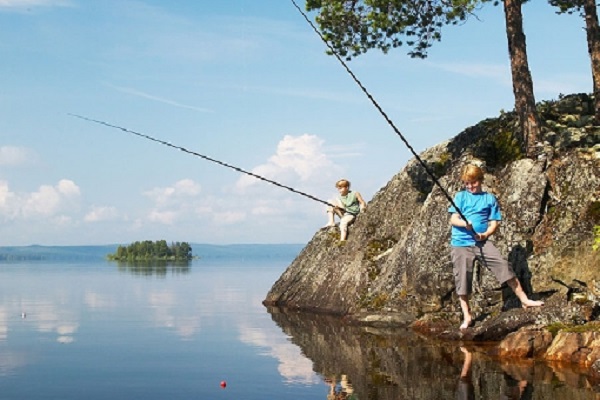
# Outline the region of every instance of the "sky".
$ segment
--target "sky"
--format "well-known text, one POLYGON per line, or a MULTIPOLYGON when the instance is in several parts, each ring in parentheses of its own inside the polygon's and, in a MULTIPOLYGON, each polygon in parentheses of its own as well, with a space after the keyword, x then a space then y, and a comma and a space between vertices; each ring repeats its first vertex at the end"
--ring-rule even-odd
MULTIPOLYGON (((73 117, 79 115, 135 131, 249 171, 326 201, 336 196, 335 181, 345 177, 368 202, 413 156, 337 60, 326 54, 326 47, 289 0, 166 1, 155 0, 0 0, 0 246, 128 244, 140 240, 220 244, 245 243, 307 243, 326 221, 324 204, 182 151, 122 131, 73 117)), ((445 27, 426 59, 411 59, 403 47, 385 55, 375 49, 347 63, 418 153, 455 136, 469 126, 514 109, 503 9, 489 4, 462 25, 445 27)), ((538 0, 523 5, 525 35, 536 101, 559 99, 560 94, 592 92, 592 80, 583 19, 577 15, 558 15, 546 1, 538 0)))

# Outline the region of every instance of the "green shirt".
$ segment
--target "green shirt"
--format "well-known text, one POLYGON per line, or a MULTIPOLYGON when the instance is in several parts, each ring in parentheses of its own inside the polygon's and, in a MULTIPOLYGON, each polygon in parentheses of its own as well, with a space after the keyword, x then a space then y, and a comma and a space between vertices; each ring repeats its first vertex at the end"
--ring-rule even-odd
POLYGON ((349 214, 357 215, 360 211, 360 204, 357 198, 355 193, 350 190, 346 196, 340 196, 339 198, 344 208, 346 213, 351 213, 349 214))

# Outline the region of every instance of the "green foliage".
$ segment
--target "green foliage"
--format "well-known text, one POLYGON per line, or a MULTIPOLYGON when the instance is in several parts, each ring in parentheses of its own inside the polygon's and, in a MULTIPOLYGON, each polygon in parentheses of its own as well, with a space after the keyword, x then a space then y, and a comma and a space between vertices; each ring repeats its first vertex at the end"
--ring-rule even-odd
POLYGON ((546 328, 552 335, 554 337, 560 332, 576 333, 595 332, 600 332, 600 325, 595 323, 579 324, 568 325, 563 323, 558 322, 546 326, 546 328))
POLYGON ((584 6, 585 0, 549 0, 549 4, 558 8, 557 14, 561 14, 565 13, 568 14, 572 14, 577 12, 582 13, 582 11, 584 6))
POLYGON ((446 174, 451 164, 452 158, 451 154, 449 152, 445 152, 440 155, 440 158, 431 164, 430 168, 436 177, 439 178, 446 174))
POLYGON ((370 260, 379 255, 383 253, 395 245, 396 240, 389 238, 385 238, 380 240, 372 240, 368 243, 367 243, 365 255, 365 259, 370 260))
POLYGON ((502 165, 518 159, 522 157, 521 146, 520 142, 512 132, 499 132, 492 140, 495 152, 494 152, 497 165, 502 165))
POLYGON ((359 300, 359 305, 363 308, 373 311, 379 311, 383 309, 390 299, 388 293, 380 293, 376 295, 369 294, 368 292, 363 292, 359 300))
POLYGON ((598 225, 594 227, 594 242, 592 246, 592 247, 594 251, 598 251, 599 248, 600 250, 600 225, 599 227, 598 225))
POLYGON ((546 325, 546 330, 548 330, 552 335, 552 337, 556 337, 557 334, 562 330, 567 328, 567 325, 566 325, 562 323, 554 323, 547 326, 546 325))
POLYGON ((165 240, 161 240, 154 242, 148 240, 144 241, 137 241, 127 246, 118 246, 117 251, 113 254, 108 254, 107 259, 114 261, 153 261, 157 260, 172 261, 188 261, 192 259, 192 247, 186 242, 177 242, 173 243, 169 246, 165 240))
POLYGON ((427 50, 436 41, 441 41, 441 28, 445 25, 461 23, 471 16, 478 6, 491 0, 353 0, 307 0, 306 10, 319 12, 316 21, 323 35, 337 53, 348 60, 375 48, 387 53, 391 49, 405 45, 411 48, 408 54, 412 57, 421 58, 427 57, 427 50))

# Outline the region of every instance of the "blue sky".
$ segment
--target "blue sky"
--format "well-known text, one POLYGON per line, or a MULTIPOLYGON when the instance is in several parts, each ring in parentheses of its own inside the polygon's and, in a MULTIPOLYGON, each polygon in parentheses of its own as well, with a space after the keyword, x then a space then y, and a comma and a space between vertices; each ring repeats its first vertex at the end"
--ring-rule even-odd
MULTIPOLYGON (((129 243, 140 239, 213 243, 305 243, 327 221, 322 204, 193 156, 126 133, 71 117, 77 114, 141 132, 251 171, 326 200, 335 196, 334 181, 345 176, 367 201, 405 166, 411 154, 340 65, 291 4, 285 0, 168 1, 149 0, 0 0, 0 245, 76 245, 129 243)), ((477 122, 514 108, 502 7, 487 6, 462 26, 446 27, 426 60, 411 60, 403 47, 385 55, 373 50, 348 64, 418 152, 450 138, 477 122)), ((529 60, 537 101, 556 99, 561 94, 593 91, 582 17, 559 15, 545 1, 537 0, 523 6, 529 60)))

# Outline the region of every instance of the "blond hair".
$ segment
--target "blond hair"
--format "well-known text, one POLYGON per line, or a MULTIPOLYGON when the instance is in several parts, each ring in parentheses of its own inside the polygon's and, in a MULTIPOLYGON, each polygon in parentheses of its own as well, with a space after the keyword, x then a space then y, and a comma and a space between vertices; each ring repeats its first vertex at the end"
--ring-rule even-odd
POLYGON ((342 187, 346 187, 350 188, 350 181, 349 181, 346 179, 340 179, 335 183, 335 187, 338 188, 342 187))
POLYGON ((482 182, 484 178, 484 173, 482 169, 478 166, 471 164, 469 164, 462 168, 461 180, 464 182, 469 181, 475 181, 482 182))

